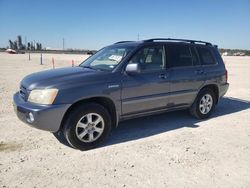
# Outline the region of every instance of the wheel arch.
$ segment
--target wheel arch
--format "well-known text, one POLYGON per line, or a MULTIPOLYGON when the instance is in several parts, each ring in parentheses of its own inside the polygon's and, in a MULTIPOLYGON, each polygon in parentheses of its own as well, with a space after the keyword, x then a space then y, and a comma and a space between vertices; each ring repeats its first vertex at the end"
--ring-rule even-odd
POLYGON ((209 84, 205 85, 202 87, 201 88, 198 93, 198 94, 204 89, 209 89, 213 91, 215 95, 216 99, 216 105, 218 103, 219 97, 219 88, 217 84, 209 84))
POLYGON ((118 115, 116 111, 116 107, 115 104, 110 98, 101 96, 99 98, 99 96, 97 97, 93 97, 79 100, 74 103, 69 107, 65 113, 61 122, 61 124, 59 129, 60 131, 63 127, 64 123, 66 120, 71 111, 79 106, 84 105, 86 103, 96 103, 101 105, 107 109, 111 116, 112 125, 112 129, 113 128, 117 127, 118 123, 118 115))

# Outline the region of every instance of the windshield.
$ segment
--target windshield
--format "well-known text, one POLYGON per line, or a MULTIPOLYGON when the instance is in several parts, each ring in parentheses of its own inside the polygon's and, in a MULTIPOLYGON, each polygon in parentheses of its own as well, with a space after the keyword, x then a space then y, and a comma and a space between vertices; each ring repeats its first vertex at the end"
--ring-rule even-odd
POLYGON ((131 52, 135 47, 133 46, 111 46, 102 49, 92 56, 83 62, 80 66, 93 69, 107 71, 112 71, 122 60, 125 56, 131 52))

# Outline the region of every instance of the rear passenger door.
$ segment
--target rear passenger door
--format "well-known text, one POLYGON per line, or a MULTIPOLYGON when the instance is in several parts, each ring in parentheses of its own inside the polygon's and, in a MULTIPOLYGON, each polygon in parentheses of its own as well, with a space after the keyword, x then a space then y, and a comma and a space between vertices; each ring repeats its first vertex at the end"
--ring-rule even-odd
POLYGON ((169 99, 169 105, 174 107, 191 105, 196 97, 198 91, 203 84, 205 80, 204 71, 202 66, 200 65, 197 53, 193 45, 185 44, 167 44, 167 54, 168 62, 170 70, 170 91, 171 93, 169 99))

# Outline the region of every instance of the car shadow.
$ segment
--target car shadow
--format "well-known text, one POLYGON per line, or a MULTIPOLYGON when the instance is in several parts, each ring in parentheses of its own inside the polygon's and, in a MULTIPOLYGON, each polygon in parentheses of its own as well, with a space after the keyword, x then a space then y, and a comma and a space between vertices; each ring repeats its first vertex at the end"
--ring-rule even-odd
MULTIPOLYGON (((98 148, 122 143, 135 140, 144 138, 170 131, 185 127, 193 128, 197 128, 199 127, 198 123, 206 120, 200 120, 193 118, 195 117, 190 116, 187 110, 182 111, 170 112, 157 115, 153 115, 134 119, 121 122, 117 128, 113 130, 111 135, 107 141, 102 145, 98 148)), ((245 110, 250 108, 250 101, 243 100, 235 98, 229 97, 221 98, 212 115, 209 119, 231 114, 245 110)), ((55 137, 62 143, 67 146, 71 147, 66 141, 64 137, 60 134, 60 135, 55 137)))
MULTIPOLYGON (((163 133, 164 132, 170 131, 185 127, 194 128, 199 127, 198 123, 206 120, 198 120, 191 116, 187 110, 182 110, 184 111, 179 111, 166 113, 158 115, 154 115, 125 121, 120 123, 118 127, 112 133, 112 134, 108 140, 102 147, 121 143, 130 141, 144 138, 163 133)), ((250 101, 243 100, 235 98, 229 97, 221 98, 213 113, 209 119, 231 114, 245 110, 250 108, 250 101)))

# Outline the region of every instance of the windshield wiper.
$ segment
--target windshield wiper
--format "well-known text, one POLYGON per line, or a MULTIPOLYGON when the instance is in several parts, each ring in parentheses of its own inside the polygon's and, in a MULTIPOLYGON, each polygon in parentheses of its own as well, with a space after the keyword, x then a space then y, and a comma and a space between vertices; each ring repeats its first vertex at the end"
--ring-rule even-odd
POLYGON ((84 68, 88 68, 94 70, 98 70, 90 66, 81 66, 84 68))
POLYGON ((93 70, 102 71, 106 71, 106 70, 99 68, 95 68, 91 66, 81 66, 84 68, 88 68, 93 70))

